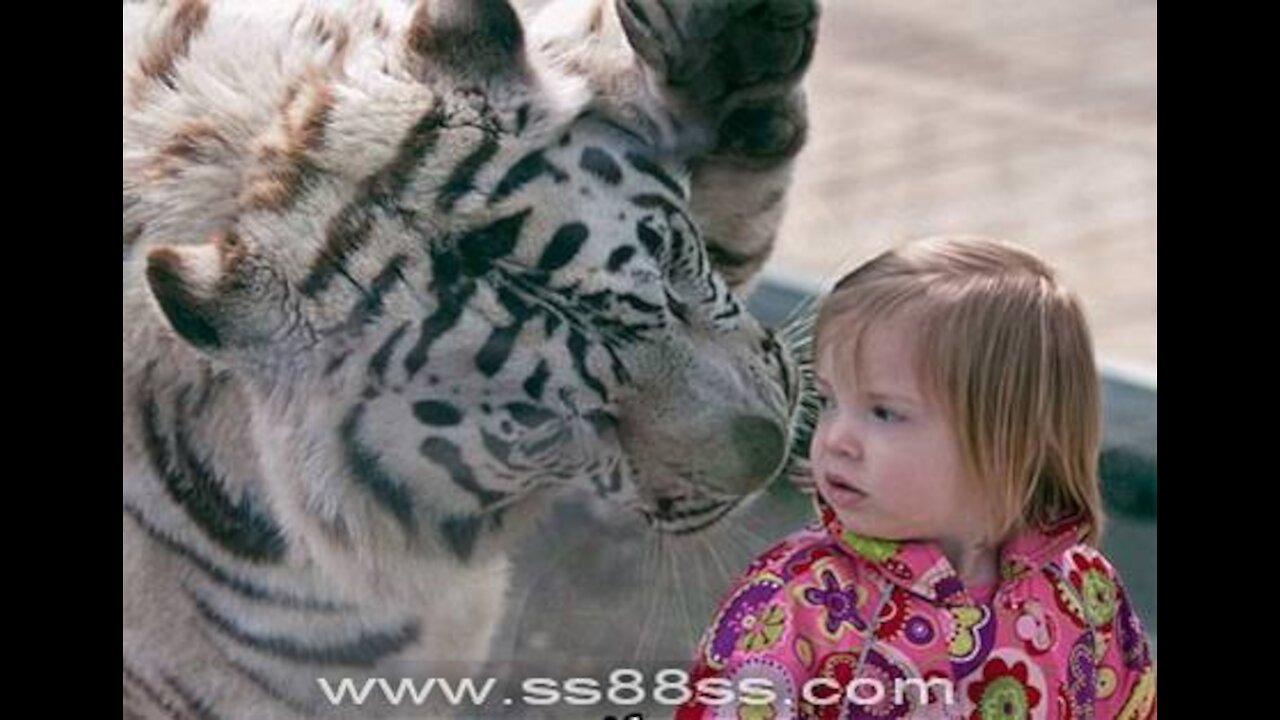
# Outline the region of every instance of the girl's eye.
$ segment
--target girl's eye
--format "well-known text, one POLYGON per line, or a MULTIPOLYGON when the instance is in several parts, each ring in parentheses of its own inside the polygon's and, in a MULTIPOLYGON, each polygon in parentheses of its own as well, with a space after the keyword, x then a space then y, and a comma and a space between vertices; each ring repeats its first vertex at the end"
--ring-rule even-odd
POLYGON ((888 407, 881 405, 877 405, 872 408, 872 416, 877 420, 881 422, 898 422, 905 418, 901 415, 888 407))

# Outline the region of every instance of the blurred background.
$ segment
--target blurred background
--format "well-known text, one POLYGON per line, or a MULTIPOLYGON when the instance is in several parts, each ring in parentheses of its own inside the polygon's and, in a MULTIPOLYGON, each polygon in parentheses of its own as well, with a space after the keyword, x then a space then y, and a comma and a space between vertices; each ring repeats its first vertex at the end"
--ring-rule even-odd
POLYGON ((932 234, 964 232, 989 235, 1026 245, 1059 269, 1067 283, 1084 296, 1102 361, 1155 376, 1156 356, 1156 3, 1140 0, 909 0, 830 0, 825 2, 819 44, 808 84, 812 128, 799 167, 772 271, 821 284, 889 245, 932 234))
MULTIPOLYGON (((1101 472, 1111 520, 1104 547, 1120 569, 1155 646, 1157 635, 1156 590, 1156 3, 1152 0, 910 0, 828 0, 808 88, 811 114, 810 140, 800 159, 779 245, 751 302, 753 311, 769 323, 879 250, 912 239, 939 233, 982 233, 1025 245, 1053 264, 1085 301, 1105 375, 1106 440, 1101 472)), ((607 675, 608 670, 624 666, 687 667, 695 642, 729 582, 755 553, 811 518, 807 500, 787 484, 780 484, 709 534, 688 538, 661 537, 645 531, 637 520, 568 494, 517 562, 517 586, 496 652, 499 661, 539 656, 549 673, 607 675)))

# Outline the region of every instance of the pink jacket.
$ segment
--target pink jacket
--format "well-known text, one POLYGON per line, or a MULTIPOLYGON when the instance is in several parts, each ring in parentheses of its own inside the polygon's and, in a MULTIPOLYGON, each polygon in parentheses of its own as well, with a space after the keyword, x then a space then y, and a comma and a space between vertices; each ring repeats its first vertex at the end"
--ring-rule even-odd
POLYGON ((1046 531, 1027 531, 1007 542, 1000 552, 1000 581, 988 603, 973 599, 936 545, 864 538, 844 530, 829 507, 818 497, 821 522, 789 536, 756 559, 733 586, 701 641, 690 681, 694 698, 677 711, 677 719, 718 717, 743 718, 1155 718, 1156 709, 1155 675, 1144 632, 1114 569, 1096 549, 1080 543, 1080 526, 1068 521, 1046 531), (734 702, 714 704, 732 692, 734 702), (945 702, 949 682, 952 702, 945 702))

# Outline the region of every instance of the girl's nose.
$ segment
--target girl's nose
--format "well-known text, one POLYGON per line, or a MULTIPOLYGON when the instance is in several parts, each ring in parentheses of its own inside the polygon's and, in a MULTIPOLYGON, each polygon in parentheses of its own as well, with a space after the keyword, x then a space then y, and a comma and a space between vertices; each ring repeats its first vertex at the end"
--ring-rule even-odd
POLYGON ((860 436, 853 422, 843 418, 836 418, 823 438, 825 448, 828 453, 846 456, 857 460, 862 457, 863 447, 860 436))

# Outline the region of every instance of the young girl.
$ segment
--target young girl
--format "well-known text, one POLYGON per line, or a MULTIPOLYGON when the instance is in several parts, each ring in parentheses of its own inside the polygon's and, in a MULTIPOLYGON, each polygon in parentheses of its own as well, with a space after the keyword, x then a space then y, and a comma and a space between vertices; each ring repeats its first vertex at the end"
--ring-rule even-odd
POLYGON ((1087 326, 1078 301, 1042 262, 1021 249, 982 239, 935 239, 883 254, 843 278, 820 308, 814 365, 823 403, 810 451, 818 524, 791 535, 756 559, 734 585, 701 642, 689 689, 693 698, 676 713, 678 718, 1155 718, 1155 676, 1142 626, 1111 564, 1096 550, 1102 519, 1096 471, 1100 436, 1099 385, 1087 326))

